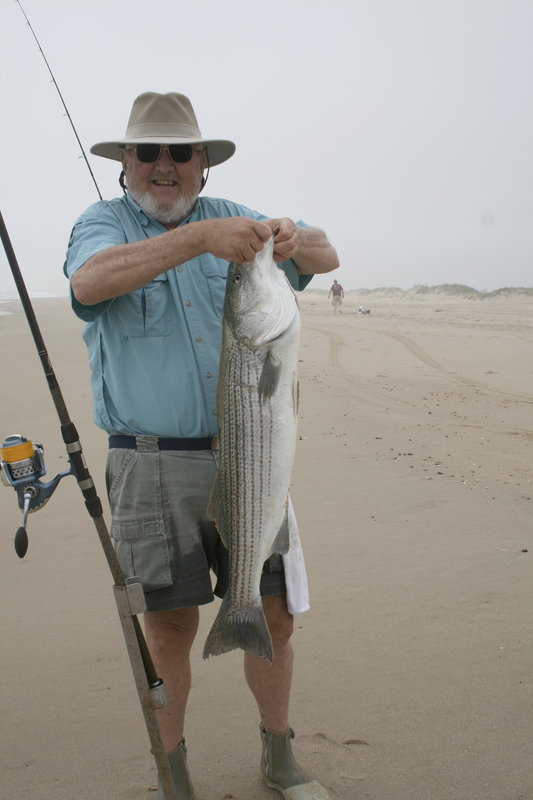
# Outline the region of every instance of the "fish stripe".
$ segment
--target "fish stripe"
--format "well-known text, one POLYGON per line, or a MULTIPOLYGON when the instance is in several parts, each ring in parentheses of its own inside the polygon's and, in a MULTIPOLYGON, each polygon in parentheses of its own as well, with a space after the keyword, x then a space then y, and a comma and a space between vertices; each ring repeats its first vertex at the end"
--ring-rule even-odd
POLYGON ((226 440, 221 445, 221 451, 225 456, 225 462, 221 465, 226 477, 225 486, 226 492, 222 506, 230 512, 224 514, 225 529, 233 532, 234 537, 247 544, 236 549, 235 569, 230 572, 235 580, 230 590, 239 603, 246 605, 250 603, 255 593, 253 564, 257 562, 257 549, 261 547, 260 533, 264 510, 263 498, 269 494, 271 487, 266 483, 272 466, 272 432, 273 428, 272 405, 270 398, 262 403, 258 403, 256 386, 262 370, 262 361, 243 346, 236 343, 228 357, 228 369, 224 395, 224 407, 232 410, 227 418, 228 424, 222 435, 226 440), (247 530, 243 529, 244 519, 248 520, 247 530), (247 430, 248 436, 242 435, 247 430))

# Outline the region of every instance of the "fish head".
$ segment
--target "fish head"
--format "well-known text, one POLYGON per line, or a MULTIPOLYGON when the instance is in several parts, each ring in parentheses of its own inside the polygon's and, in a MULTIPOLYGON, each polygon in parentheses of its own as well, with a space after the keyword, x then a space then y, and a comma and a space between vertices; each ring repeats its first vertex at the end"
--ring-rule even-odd
POLYGON ((296 296, 283 270, 278 267, 273 257, 274 235, 269 239, 253 261, 240 264, 231 263, 228 272, 224 305, 224 317, 230 326, 234 337, 252 349, 259 349, 281 336, 291 325, 298 312, 296 296))

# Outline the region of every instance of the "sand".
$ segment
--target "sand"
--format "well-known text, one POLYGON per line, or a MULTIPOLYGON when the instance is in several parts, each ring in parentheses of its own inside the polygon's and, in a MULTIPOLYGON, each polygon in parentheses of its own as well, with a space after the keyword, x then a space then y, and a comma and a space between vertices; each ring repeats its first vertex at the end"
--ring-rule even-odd
MULTIPOLYGON (((531 762, 532 567, 531 484, 533 302, 521 298, 480 301, 428 297, 417 301, 364 299, 372 314, 357 315, 361 299, 349 294, 338 316, 325 296, 309 292, 302 297, 299 441, 291 491, 306 554, 312 609, 297 621, 294 639, 296 658, 290 719, 296 734, 295 749, 302 763, 330 790, 332 800, 515 800, 533 797, 531 762)), ((76 481, 66 477, 47 506, 29 518, 29 552, 22 562, 14 553, 13 536, 22 519, 13 490, 0 486, 1 704, 0 797, 4 800, 149 800, 155 795, 156 773, 115 606, 111 576, 76 481)), ((190 767, 199 800, 266 800, 280 796, 260 783, 258 715, 242 676, 240 652, 202 662, 201 649, 219 602, 204 608, 192 656, 194 680, 185 725, 190 767)), ((43 372, 18 300, 1 304, 0 329, 2 436, 19 432, 45 445, 47 480, 66 467, 65 450, 43 372)), ((80 322, 71 315, 66 298, 33 301, 43 335, 100 495, 106 503, 103 475, 107 441, 93 423, 88 369, 80 322)))

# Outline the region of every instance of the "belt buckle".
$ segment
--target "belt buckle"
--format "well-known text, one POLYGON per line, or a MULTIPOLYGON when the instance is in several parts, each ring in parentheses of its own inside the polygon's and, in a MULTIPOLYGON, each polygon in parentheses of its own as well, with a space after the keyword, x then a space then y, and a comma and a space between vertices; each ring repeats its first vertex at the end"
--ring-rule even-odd
POLYGON ((214 435, 212 439, 211 448, 214 452, 219 450, 219 439, 218 435, 214 435))

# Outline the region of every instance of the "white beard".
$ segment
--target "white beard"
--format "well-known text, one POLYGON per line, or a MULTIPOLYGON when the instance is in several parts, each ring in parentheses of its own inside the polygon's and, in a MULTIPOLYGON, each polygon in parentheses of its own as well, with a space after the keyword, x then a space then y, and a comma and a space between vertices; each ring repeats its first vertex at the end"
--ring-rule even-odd
POLYGON ((162 224, 177 224, 187 217, 193 208, 198 196, 198 191, 191 191, 187 194, 182 194, 171 207, 161 207, 157 201, 152 197, 148 191, 138 195, 135 191, 128 190, 131 196, 140 207, 145 212, 162 224))

